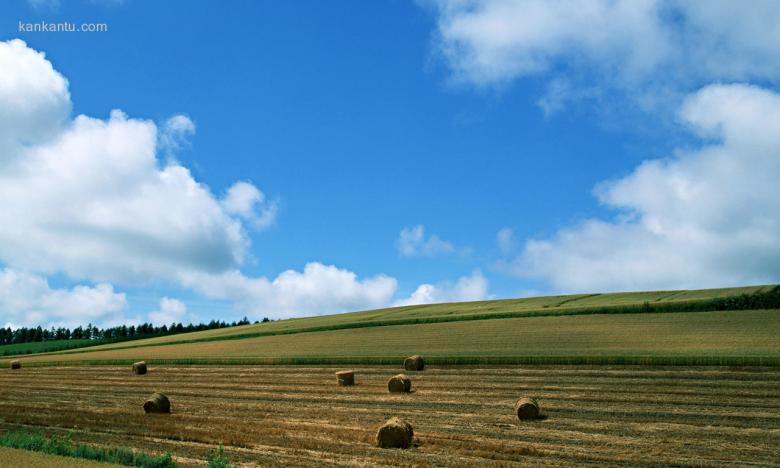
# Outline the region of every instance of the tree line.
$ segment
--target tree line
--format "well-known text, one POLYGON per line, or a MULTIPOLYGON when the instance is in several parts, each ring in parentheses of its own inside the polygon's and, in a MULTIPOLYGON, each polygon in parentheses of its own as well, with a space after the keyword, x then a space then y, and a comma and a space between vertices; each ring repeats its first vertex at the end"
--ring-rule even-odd
MULTIPOLYGON (((46 329, 39 326, 33 328, 23 327, 13 329, 9 327, 0 328, 0 345, 61 340, 83 340, 120 341, 183 333, 250 324, 249 318, 245 317, 239 321, 228 322, 213 320, 206 324, 191 324, 173 323, 169 325, 156 326, 150 323, 145 323, 138 325, 124 325, 104 328, 100 328, 90 323, 86 326, 80 326, 73 329, 62 327, 46 329)), ((261 322, 268 322, 269 318, 264 318, 261 322)))

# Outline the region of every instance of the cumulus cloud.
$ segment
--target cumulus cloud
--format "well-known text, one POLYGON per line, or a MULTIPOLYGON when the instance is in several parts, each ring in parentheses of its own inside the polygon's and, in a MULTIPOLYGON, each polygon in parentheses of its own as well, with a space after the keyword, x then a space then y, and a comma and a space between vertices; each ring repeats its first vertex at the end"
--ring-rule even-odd
POLYGON ((702 287, 775 282, 780 278, 780 185, 776 182, 780 172, 780 94, 754 86, 735 84, 707 86, 688 98, 680 110, 681 118, 709 144, 693 150, 680 150, 667 159, 645 161, 628 176, 598 185, 595 193, 603 204, 620 212, 615 220, 592 219, 563 229, 552 238, 528 241, 522 254, 512 263, 510 270, 520 276, 544 278, 560 291, 592 291, 702 287))
MULTIPOLYGON (((128 283, 156 280, 176 280, 183 270, 217 272, 237 267, 242 263, 249 245, 242 216, 254 214, 253 223, 261 225, 271 218, 273 210, 238 213, 226 209, 204 184, 197 182, 188 169, 173 160, 163 164, 159 157, 160 131, 164 135, 163 140, 176 141, 195 130, 187 116, 174 116, 159 130, 153 122, 130 118, 120 111, 113 111, 107 121, 82 115, 68 120, 70 105, 67 83, 43 56, 18 40, 0 43, 0 62, 4 71, 0 80, 0 135, 12 148, 0 160, 0 261, 17 268, 43 273, 63 272, 75 279, 128 283)), ((245 181, 241 186, 245 191, 258 190, 245 181)), ((263 200, 255 197, 253 207, 263 200)))
MULTIPOLYGON (((11 267, 8 288, 0 293, 0 305, 10 303, 8 320, 16 324, 100 321, 105 324, 124 319, 125 295, 115 292, 109 283, 124 285, 171 284, 187 287, 207 297, 230 300, 255 317, 283 317, 339 312, 385 306, 392 303, 398 281, 383 274, 361 279, 353 272, 330 265, 309 262, 302 271, 288 270, 273 278, 245 276, 240 270, 251 244, 245 228, 264 228, 274 222, 278 204, 249 182, 239 180, 219 198, 175 159, 161 157, 180 148, 195 131, 195 124, 185 115, 175 115, 160 126, 151 121, 132 118, 115 109, 107 120, 81 115, 72 118, 68 83, 42 55, 18 40, 0 43, 0 144, 0 262, 11 267), (63 273, 72 281, 99 282, 95 285, 52 290, 43 275, 63 273), (23 283, 33 291, 25 297, 38 296, 45 299, 16 304, 13 289, 23 283)), ((408 243, 416 254, 429 255, 454 251, 453 245, 434 236, 425 237, 422 226, 409 230, 408 243)), ((164 298, 150 317, 157 322, 178 321, 187 314, 186 306, 176 299, 164 298)))
MULTIPOLYGON (((452 243, 444 240, 435 235, 425 236, 425 228, 422 224, 409 228, 405 228, 401 230, 397 243, 397 247, 400 254, 405 257, 426 256, 434 256, 454 253, 458 251, 452 243)), ((467 253, 469 249, 460 249, 461 253, 467 253)))
POLYGON ((306 264, 302 272, 291 270, 284 271, 272 280, 266 277, 248 277, 236 270, 216 274, 188 273, 182 276, 182 282, 207 297, 214 299, 229 299, 237 302, 239 307, 254 318, 266 316, 281 318, 306 315, 317 315, 386 306, 390 302, 397 288, 397 281, 393 278, 383 275, 360 279, 351 271, 315 262, 306 264))
POLYGON ((179 300, 167 297, 163 297, 160 301, 158 310, 149 313, 149 318, 153 324, 157 326, 168 325, 174 323, 183 323, 187 310, 186 304, 179 300))
POLYGON ((230 187, 221 202, 223 209, 228 213, 232 215, 238 216, 245 220, 250 222, 255 228, 262 229, 268 227, 275 221, 278 210, 278 202, 266 200, 265 194, 252 184, 245 182, 237 182, 230 187))
POLYGON ((3 71, 0 75, 0 164, 7 164, 10 157, 18 152, 24 145, 49 139, 61 131, 71 110, 70 98, 67 80, 54 69, 43 53, 32 50, 21 40, 0 42, 0 67, 3 71))
POLYGON ((455 283, 447 282, 439 283, 435 285, 426 283, 419 286, 408 298, 397 300, 394 305, 399 306, 449 302, 475 301, 486 299, 488 291, 488 281, 479 270, 475 270, 471 275, 459 278, 455 283))
POLYGON ((47 280, 41 276, 6 268, 0 271, 0 309, 2 313, 3 326, 19 327, 44 325, 72 327, 89 323, 100 323, 116 321, 122 319, 127 306, 125 294, 116 292, 111 285, 102 283, 94 286, 79 285, 72 288, 51 288, 47 280))
POLYGON ((536 0, 434 0, 426 2, 437 18, 436 47, 452 71, 454 80, 482 87, 506 84, 517 78, 543 75, 552 77, 547 94, 538 101, 547 114, 560 110, 569 100, 599 97, 603 87, 622 90, 634 94, 640 107, 651 108, 705 83, 720 80, 780 80, 780 10, 774 0, 757 0, 747 8, 738 2, 719 0, 705 2, 666 0, 581 0, 556 1, 536 0), (594 80, 600 84, 595 87, 591 85, 594 80))

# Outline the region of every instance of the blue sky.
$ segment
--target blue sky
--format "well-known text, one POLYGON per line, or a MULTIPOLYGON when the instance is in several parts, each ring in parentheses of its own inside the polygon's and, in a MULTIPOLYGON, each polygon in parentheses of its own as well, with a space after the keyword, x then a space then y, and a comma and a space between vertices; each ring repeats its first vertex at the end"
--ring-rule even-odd
POLYGON ((756 109, 773 109, 780 72, 776 37, 780 37, 780 10, 770 2, 756 2, 752 12, 741 12, 725 1, 705 12, 693 2, 592 2, 580 10, 555 3, 493 0, 482 2, 287 2, 147 1, 14 1, 0 9, 0 41, 23 40, 25 45, 7 46, 0 120, 9 135, 0 173, 7 186, 5 212, 26 228, 2 237, 0 296, 7 324, 198 320, 296 316, 399 304, 567 292, 727 286, 778 281, 780 277, 778 188, 762 177, 778 175, 779 145, 768 136, 764 146, 746 145, 738 133, 757 118, 771 136, 779 123, 756 109), (89 132, 75 124, 79 115, 115 124, 128 137, 106 143, 84 137, 95 158, 85 162, 57 141, 89 132), (18 23, 107 23, 108 32, 24 32, 18 23), (125 163, 109 149, 127 143, 128 160, 149 149, 158 168, 122 173, 125 163), (178 186, 142 191, 171 165, 190 172, 178 186), (44 137, 14 127, 31 107, 42 111, 30 124, 60 128, 44 137), (157 138, 146 148, 127 124, 147 121, 157 138), (27 79, 23 60, 42 67, 39 74, 53 74, 52 84, 27 79), (25 176, 13 171, 13 163, 26 157, 43 165, 25 176), (53 215, 87 200, 95 206, 53 222, 53 215), (107 170, 123 188, 122 196, 99 184, 107 170), (181 189, 190 181, 204 187, 196 203, 181 189), (49 193, 34 191, 57 162, 49 193), (203 216, 209 229, 176 221, 203 216), (133 213, 117 221, 100 213, 133 213), (30 291, 25 300, 11 298, 13 291, 30 291), (56 74, 67 80, 66 88, 56 87, 56 74), (82 185, 66 185, 73 177, 85 179, 82 185), (115 108, 126 117, 110 119, 115 108))

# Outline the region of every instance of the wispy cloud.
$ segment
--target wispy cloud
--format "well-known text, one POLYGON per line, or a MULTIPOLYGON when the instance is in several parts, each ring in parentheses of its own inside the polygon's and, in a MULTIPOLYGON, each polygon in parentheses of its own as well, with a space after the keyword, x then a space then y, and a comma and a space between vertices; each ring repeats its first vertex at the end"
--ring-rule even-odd
POLYGON ((508 255, 515 251, 516 246, 516 242, 514 230, 510 228, 506 227, 499 230, 496 235, 496 242, 499 250, 502 255, 508 255))
POLYGON ((423 256, 428 257, 451 254, 469 254, 470 248, 458 248, 450 242, 442 239, 434 234, 426 236, 424 225, 417 225, 415 226, 402 229, 397 240, 397 247, 399 252, 402 256, 409 257, 423 256))
POLYGON ((502 0, 462 1, 435 0, 425 3, 436 17, 435 47, 450 69, 454 81, 479 87, 504 86, 518 78, 536 76, 551 80, 548 90, 538 103, 547 114, 559 111, 569 101, 595 98, 609 90, 618 90, 631 96, 640 107, 652 110, 673 104, 687 92, 705 83, 721 80, 779 80, 780 75, 780 12, 774 0, 752 1, 749 9, 738 2, 719 0, 705 2, 650 0, 577 0, 562 2, 539 0, 502 0))

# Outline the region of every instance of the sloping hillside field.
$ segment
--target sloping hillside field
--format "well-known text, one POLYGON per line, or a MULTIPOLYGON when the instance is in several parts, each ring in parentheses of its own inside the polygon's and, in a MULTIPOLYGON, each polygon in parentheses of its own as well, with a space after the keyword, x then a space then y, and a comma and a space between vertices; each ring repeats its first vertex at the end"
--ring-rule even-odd
POLYGON ((592 363, 683 364, 735 364, 767 365, 780 363, 780 311, 774 310, 745 311, 536 317, 375 327, 257 337, 238 340, 225 340, 101 350, 90 348, 81 353, 55 354, 25 357, 21 360, 25 366, 76 363, 107 364, 128 364, 135 360, 164 364, 195 364, 206 363, 229 364, 317 364, 321 363, 376 364, 399 362, 407 355, 422 353, 434 364, 592 363))
MULTIPOLYGON (((584 295, 415 306, 281 321, 97 346, 81 349, 25 356, 21 360, 27 365, 48 365, 62 363, 120 364, 142 359, 165 364, 230 363, 245 364, 392 363, 410 354, 423 353, 437 364, 596 363, 671 364, 776 364, 780 355, 780 288, 772 285, 747 288, 584 295), (768 310, 745 310, 766 306, 773 306, 768 310)), ((5 366, 10 358, 0 361, 5 366)))
POLYGON ((780 466, 780 289, 774 285, 738 289, 566 296, 409 307, 283 321, 18 357, 22 369, 9 369, 9 359, 0 360, 0 435, 22 431, 55 438, 69 434, 73 445, 131 449, 151 460, 170 453, 179 466, 203 465, 221 444, 229 461, 250 466, 561 466, 579 464, 602 466, 780 466), (413 446, 408 449, 380 449, 374 444, 377 427, 395 415, 414 426, 413 446), (389 394, 387 380, 403 370, 403 357, 423 353, 427 364, 424 371, 406 371, 412 382, 412 393, 389 394), (512 405, 521 397, 536 397, 543 417, 520 421, 512 405), (171 414, 144 414, 143 403, 154 392, 164 392, 171 400, 171 414), (335 371, 354 369, 356 386, 338 386, 335 371), (144 359, 149 365, 148 375, 134 375, 128 363, 144 359))
MULTIPOLYGON (((780 309, 780 286, 755 286, 741 288, 578 295, 412 306, 280 321, 96 346, 81 350, 69 350, 23 357, 26 364, 55 364, 59 362, 124 363, 139 358, 185 363, 227 362, 240 363, 383 363, 385 358, 393 362, 411 352, 426 352, 440 363, 513 363, 536 362, 519 359, 526 356, 551 356, 554 362, 567 363, 563 358, 600 357, 592 362, 614 362, 604 357, 635 359, 638 355, 674 357, 681 363, 740 363, 735 357, 751 357, 743 363, 764 364, 776 359, 778 316, 773 310, 780 309), (729 358, 721 362, 708 360, 679 361, 680 356, 729 358)), ((11 357, 0 361, 6 366, 11 357)), ((656 363, 675 363, 670 360, 656 363)))

